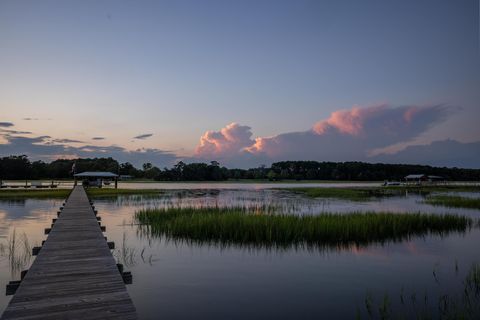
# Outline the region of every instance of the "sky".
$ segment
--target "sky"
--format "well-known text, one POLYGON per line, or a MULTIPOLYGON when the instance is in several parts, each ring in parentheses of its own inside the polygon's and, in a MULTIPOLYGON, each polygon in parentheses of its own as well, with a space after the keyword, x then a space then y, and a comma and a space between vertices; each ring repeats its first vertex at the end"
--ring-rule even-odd
POLYGON ((397 162, 480 168, 475 160, 480 154, 480 87, 479 0, 316 1, 235 1, 231 0, 205 1, 45 1, 0 0, 0 156, 27 154, 30 158, 48 161, 59 158, 110 156, 139 165, 145 161, 163 167, 178 161, 218 161, 227 166, 246 167, 286 160, 397 162))

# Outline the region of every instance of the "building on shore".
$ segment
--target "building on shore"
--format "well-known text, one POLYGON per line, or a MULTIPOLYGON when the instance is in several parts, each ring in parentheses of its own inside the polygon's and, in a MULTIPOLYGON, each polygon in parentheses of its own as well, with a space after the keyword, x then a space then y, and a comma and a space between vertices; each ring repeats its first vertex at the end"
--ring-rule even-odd
POLYGON ((407 175, 404 179, 407 185, 408 184, 422 185, 425 184, 434 184, 445 183, 446 179, 444 177, 432 175, 418 174, 409 174, 411 175, 407 175))

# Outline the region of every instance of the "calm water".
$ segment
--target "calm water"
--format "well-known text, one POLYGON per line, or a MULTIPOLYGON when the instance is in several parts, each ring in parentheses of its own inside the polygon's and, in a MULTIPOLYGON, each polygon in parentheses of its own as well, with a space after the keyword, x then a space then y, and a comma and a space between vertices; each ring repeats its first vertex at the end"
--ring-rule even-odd
MULTIPOLYGON (((115 257, 133 274, 133 284, 127 287, 142 319, 179 319, 202 318, 218 319, 273 318, 287 319, 306 318, 326 318, 353 319, 358 309, 363 317, 367 318, 365 299, 371 294, 375 303, 375 313, 387 293, 392 307, 413 312, 401 305, 399 297, 402 290, 409 298, 414 292, 423 303, 423 295, 427 294, 435 311, 437 298, 444 294, 455 295, 461 292, 463 278, 473 262, 480 262, 480 232, 476 228, 464 234, 455 234, 444 237, 430 236, 415 238, 405 242, 329 251, 283 250, 250 250, 233 247, 223 248, 205 245, 189 245, 181 242, 167 241, 162 238, 150 239, 142 237, 133 221, 133 212, 144 207, 181 206, 231 206, 236 204, 254 206, 264 203, 277 207, 279 212, 298 214, 320 214, 324 212, 346 212, 367 210, 466 214, 476 219, 480 218, 480 211, 441 208, 423 204, 421 197, 416 195, 379 199, 369 202, 355 202, 326 199, 309 199, 289 192, 254 188, 239 190, 220 189, 208 190, 195 185, 189 190, 172 190, 159 197, 126 196, 107 200, 96 200, 95 204, 107 230, 105 235, 116 243, 115 257)), ((22 257, 23 241, 19 241, 16 264, 9 263, 6 247, 14 229, 18 238, 26 234, 30 245, 39 244, 44 238, 43 229, 49 226, 56 213, 56 208, 61 205, 62 200, 27 200, 12 202, 0 201, 0 241, 3 245, 3 252, 0 258, 0 285, 4 286, 9 280, 18 279, 20 270, 27 269, 33 259, 22 257)), ((10 298, 2 295, 0 299, 0 310, 4 309, 10 298)), ((468 194, 473 197, 479 194, 468 194)))
MULTIPOLYGON (((121 181, 117 184, 119 188, 138 189, 175 189, 179 190, 194 189, 237 189, 242 190, 280 188, 322 187, 373 187, 381 185, 381 182, 323 182, 315 183, 311 182, 301 183, 296 182, 284 183, 267 183, 247 182, 249 183, 237 182, 161 182, 125 182, 121 181)), ((73 184, 73 181, 60 181, 55 183, 58 188, 72 188, 73 184)), ((25 181, 4 181, 5 184, 19 188, 25 186, 25 181)), ((50 185, 52 181, 43 180, 39 181, 44 185, 50 185)), ((30 185, 31 181, 27 181, 27 185, 30 185)), ((113 187, 113 183, 112 183, 107 187, 113 187)))
MULTIPOLYGON (((132 182, 119 181, 118 188, 141 189, 165 189, 176 190, 197 189, 221 189, 252 190, 280 188, 324 187, 377 187, 383 184, 383 182, 334 182, 336 181, 324 182, 264 182, 260 183, 256 182, 237 182, 233 181, 229 182, 132 182)), ((73 181, 53 181, 60 188, 71 188, 73 185, 73 181)), ((460 185, 479 186, 479 182, 449 182, 449 185, 460 185)), ((4 181, 3 182, 8 185, 13 185, 19 187, 25 186, 25 181, 4 181)), ((49 185, 53 182, 50 180, 38 180, 44 185, 49 185)), ((106 187, 114 187, 112 183, 106 187)), ((31 181, 26 183, 30 185, 31 181)))

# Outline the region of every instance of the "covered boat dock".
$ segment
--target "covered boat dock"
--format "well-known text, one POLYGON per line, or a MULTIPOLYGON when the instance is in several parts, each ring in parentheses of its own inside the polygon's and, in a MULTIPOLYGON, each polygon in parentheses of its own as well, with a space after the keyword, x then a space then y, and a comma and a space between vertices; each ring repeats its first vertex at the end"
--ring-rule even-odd
POLYGON ((91 171, 93 172, 84 172, 76 174, 74 174, 74 185, 77 185, 77 181, 79 177, 81 179, 85 179, 89 182, 88 186, 96 186, 101 188, 104 182, 105 181, 109 181, 108 182, 113 180, 114 182, 115 189, 117 189, 118 185, 118 175, 111 172, 97 172, 91 171))

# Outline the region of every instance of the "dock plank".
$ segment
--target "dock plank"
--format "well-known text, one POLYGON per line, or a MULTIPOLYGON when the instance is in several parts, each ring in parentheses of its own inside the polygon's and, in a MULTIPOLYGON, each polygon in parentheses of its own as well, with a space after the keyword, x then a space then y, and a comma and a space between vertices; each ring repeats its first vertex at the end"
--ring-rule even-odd
POLYGON ((14 319, 138 319, 134 305, 127 291, 121 275, 105 239, 85 191, 82 186, 76 186, 72 191, 59 217, 53 226, 42 248, 3 314, 1 320, 14 319))

